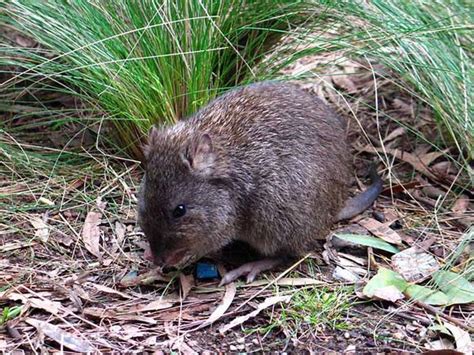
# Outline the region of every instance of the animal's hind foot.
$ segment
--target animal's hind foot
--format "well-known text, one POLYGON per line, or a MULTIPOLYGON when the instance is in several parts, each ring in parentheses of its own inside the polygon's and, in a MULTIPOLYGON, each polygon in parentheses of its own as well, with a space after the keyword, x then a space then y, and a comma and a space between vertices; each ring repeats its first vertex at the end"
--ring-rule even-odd
POLYGON ((281 263, 281 259, 273 258, 264 259, 252 262, 246 263, 237 268, 226 273, 222 279, 219 285, 222 286, 234 281, 240 277, 246 275, 246 282, 249 283, 253 281, 259 273, 264 271, 269 270, 281 263))

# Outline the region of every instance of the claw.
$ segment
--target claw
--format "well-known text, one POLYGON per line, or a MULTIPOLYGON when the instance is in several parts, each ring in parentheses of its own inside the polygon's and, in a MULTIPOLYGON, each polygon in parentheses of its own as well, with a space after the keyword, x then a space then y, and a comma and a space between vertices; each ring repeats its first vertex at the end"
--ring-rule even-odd
POLYGON ((226 273, 218 286, 222 286, 234 281, 242 276, 247 275, 246 282, 249 283, 255 280, 256 276, 261 272, 271 269, 281 263, 281 259, 268 258, 257 261, 246 263, 237 268, 226 273))

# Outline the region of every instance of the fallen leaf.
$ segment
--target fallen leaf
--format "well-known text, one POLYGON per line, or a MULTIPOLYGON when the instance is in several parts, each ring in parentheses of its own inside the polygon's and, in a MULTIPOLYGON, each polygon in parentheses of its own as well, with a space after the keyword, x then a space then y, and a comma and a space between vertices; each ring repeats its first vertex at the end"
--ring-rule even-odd
POLYGON ((242 285, 241 287, 258 287, 270 284, 271 283, 275 285, 282 286, 289 286, 296 287, 300 286, 319 285, 326 284, 326 282, 311 278, 282 278, 276 281, 272 280, 258 280, 251 283, 242 285))
POLYGON ((258 305, 257 309, 243 316, 237 317, 227 324, 220 327, 219 331, 222 335, 229 330, 238 325, 239 325, 256 316, 263 310, 272 306, 278 303, 286 302, 285 303, 290 301, 292 295, 286 296, 275 296, 266 298, 263 302, 258 305))
POLYGON ((90 211, 87 215, 84 224, 82 232, 82 239, 87 250, 98 258, 100 259, 102 255, 101 254, 99 249, 101 232, 100 231, 99 225, 102 214, 99 212, 90 211))
MULTIPOLYGON (((358 244, 371 247, 382 250, 392 253, 399 253, 400 251, 399 249, 383 240, 372 236, 355 234, 346 234, 338 233, 334 235, 337 236, 336 237, 352 243, 358 244)), ((363 223, 362 225, 365 227, 363 223)), ((376 221, 379 223, 381 222, 376 221)))
POLYGON ((404 250, 396 254, 391 257, 391 264, 394 270, 395 271, 402 275, 405 280, 409 282, 418 283, 427 279, 441 267, 433 256, 415 246, 404 250))
POLYGON ((376 236, 380 238, 389 243, 393 244, 402 245, 402 239, 400 235, 395 231, 390 228, 386 223, 382 223, 372 218, 365 218, 357 222, 369 231, 376 236))
POLYGON ((417 187, 422 184, 420 182, 415 180, 416 181, 412 181, 405 183, 401 183, 395 184, 384 189, 381 193, 383 195, 391 196, 392 195, 401 193, 417 187))
POLYGON ((42 309, 52 314, 57 315, 62 306, 60 302, 45 300, 37 298, 29 298, 28 301, 30 302, 31 306, 38 309, 42 309))
POLYGON ((360 257, 353 255, 341 252, 338 252, 338 255, 341 260, 341 265, 344 266, 355 266, 359 265, 364 266, 364 267, 368 265, 368 262, 366 257, 360 257))
POLYGON ((132 306, 129 310, 133 312, 143 312, 160 310, 169 308, 173 307, 173 306, 175 302, 161 298, 146 304, 145 305, 141 304, 136 305, 132 306))
POLYGON ((414 300, 420 301, 426 304, 433 305, 446 305, 449 301, 447 296, 444 292, 434 290, 425 286, 415 285, 409 285, 404 292, 408 297, 414 300))
POLYGON ((396 302, 396 301, 404 298, 405 297, 403 293, 396 287, 392 285, 388 285, 390 286, 387 286, 375 289, 372 296, 373 297, 383 300, 391 301, 392 302, 396 302))
POLYGON ((355 273, 339 266, 336 266, 336 267, 332 275, 335 279, 340 280, 345 282, 354 283, 360 280, 360 277, 355 273))
POLYGON ((351 79, 351 75, 344 75, 338 74, 340 75, 335 74, 331 78, 334 84, 340 88, 341 88, 345 90, 349 93, 353 93, 358 92, 357 87, 351 79))
POLYGON ((134 299, 137 297, 133 297, 127 294, 116 290, 107 286, 99 284, 91 283, 90 283, 93 287, 102 292, 110 294, 114 294, 126 299, 134 299))
POLYGON ((113 239, 113 243, 111 247, 112 248, 110 252, 112 254, 116 254, 122 245, 123 242, 125 238, 126 228, 124 224, 116 220, 115 225, 115 235, 113 239))
POLYGON ((392 140, 396 138, 405 134, 406 130, 404 127, 399 127, 394 130, 384 139, 384 143, 387 143, 392 140))
POLYGON ((24 304, 28 304, 34 308, 41 309, 52 314, 57 315, 61 307, 61 303, 59 302, 42 299, 35 297, 30 297, 26 294, 16 293, 12 292, 7 294, 7 299, 14 301, 20 301, 24 304))
POLYGON ((120 280, 120 287, 134 287, 140 285, 146 285, 151 284, 157 281, 163 281, 168 282, 172 279, 170 276, 163 274, 159 268, 155 268, 147 272, 139 275, 138 275, 136 271, 131 272, 125 276, 120 280))
POLYGON ((146 336, 144 335, 148 334, 143 330, 138 327, 135 326, 130 324, 125 324, 120 328, 122 328, 120 333, 123 338, 128 340, 129 339, 146 336))
POLYGON ((140 322, 149 324, 153 325, 158 324, 156 320, 150 317, 126 314, 119 314, 113 310, 100 308, 96 307, 89 307, 83 309, 83 314, 101 319, 105 319, 106 318, 119 320, 123 321, 127 321, 140 322))
POLYGON ((50 233, 49 227, 42 218, 41 218, 37 216, 30 216, 29 222, 35 229, 35 236, 39 238, 44 244, 48 241, 50 233))
POLYGON ((432 351, 425 352, 431 354, 450 355, 457 352, 454 350, 455 348, 454 344, 452 342, 445 338, 441 338, 441 339, 426 343, 426 347, 432 351), (453 351, 453 353, 449 352, 445 354, 445 351, 453 351), (442 353, 439 352, 442 351, 442 353))
POLYGON ((224 315, 224 314, 230 306, 235 296, 236 292, 236 287, 234 281, 225 286, 226 291, 223 298, 221 303, 205 321, 194 330, 196 330, 204 327, 209 325, 213 323, 224 315))
POLYGON ((365 147, 360 149, 360 151, 371 153, 375 151, 381 154, 385 154, 386 153, 393 156, 398 159, 411 165, 415 170, 428 177, 435 180, 438 178, 432 173, 428 167, 434 160, 443 155, 448 151, 446 150, 439 152, 433 152, 417 155, 411 153, 405 152, 399 149, 383 148, 378 148, 370 146, 365 147))
POLYGON ((399 292, 403 292, 408 286, 408 283, 397 273, 391 270, 381 267, 376 275, 367 283, 362 292, 366 297, 373 298, 377 292, 377 290, 382 289, 386 287, 392 286, 396 288, 399 292))
POLYGON ((461 195, 455 202, 452 207, 451 210, 453 212, 457 214, 462 214, 466 212, 469 206, 470 201, 469 197, 465 195, 461 195))
POLYGON ((182 300, 185 300, 193 286, 194 286, 194 278, 192 274, 188 275, 183 274, 185 273, 180 273, 180 277, 179 275, 181 289, 182 295, 181 293, 182 300))
POLYGON ((456 349, 461 352, 465 354, 470 354, 472 355, 472 344, 470 336, 468 332, 452 324, 445 322, 444 321, 444 326, 450 331, 454 338, 455 339, 456 349))
POLYGON ((43 333, 61 345, 73 351, 85 353, 92 352, 96 350, 88 341, 67 332, 57 326, 44 321, 36 320, 38 319, 29 318, 25 320, 25 322, 35 327, 39 331, 43 333))
POLYGON ((408 104, 402 100, 398 98, 395 98, 393 101, 393 106, 405 114, 412 114, 413 112, 413 108, 411 104, 408 104))
POLYGON ((474 302, 474 285, 462 276, 458 274, 448 271, 440 270, 433 274, 433 279, 437 287, 447 295, 449 301, 447 305, 459 304, 472 303, 474 302))

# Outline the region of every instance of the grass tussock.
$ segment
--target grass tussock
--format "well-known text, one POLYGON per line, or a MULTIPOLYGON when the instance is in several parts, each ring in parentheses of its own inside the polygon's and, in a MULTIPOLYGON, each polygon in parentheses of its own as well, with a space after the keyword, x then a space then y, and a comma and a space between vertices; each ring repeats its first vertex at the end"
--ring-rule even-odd
POLYGON ((13 66, 18 71, 4 83, 4 99, 12 105, 20 103, 28 93, 39 91, 77 97, 102 111, 106 119, 114 122, 121 144, 128 143, 136 156, 137 139, 154 123, 171 123, 195 111, 224 89, 246 80, 256 80, 253 68, 261 57, 277 30, 286 30, 301 14, 300 5, 288 0, 280 0, 269 3, 261 2, 200 0, 196 1, 135 1, 99 2, 79 1, 74 3, 25 1, 4 4, 0 22, 34 39, 40 45, 35 48, 21 48, 7 45, 2 47, 0 65, 13 66))
MULTIPOLYGON (((138 142, 152 123, 171 123, 195 111, 222 91, 239 83, 279 77, 279 70, 305 56, 315 54, 336 54, 335 62, 348 57, 381 64, 391 72, 382 73, 402 88, 410 91, 432 109, 439 125, 441 146, 454 146, 467 158, 473 156, 473 126, 470 90, 472 83, 472 13, 465 2, 457 0, 446 6, 440 2, 382 1, 341 3, 337 1, 320 1, 298 2, 284 0, 261 2, 200 0, 183 2, 157 1, 135 2, 131 1, 99 2, 78 1, 74 3, 23 1, 2 3, 0 10, 0 26, 17 31, 34 40, 33 48, 8 42, 4 32, 0 54, 0 66, 6 76, 0 93, 3 109, 17 117, 21 116, 28 126, 40 116, 50 123, 77 121, 82 118, 84 110, 93 110, 92 121, 112 121, 115 128, 110 134, 121 148, 136 156, 140 156, 138 142), (83 105, 57 115, 57 98, 64 95, 79 98, 83 105)), ((304 70, 295 77, 301 77, 308 73, 304 70)))

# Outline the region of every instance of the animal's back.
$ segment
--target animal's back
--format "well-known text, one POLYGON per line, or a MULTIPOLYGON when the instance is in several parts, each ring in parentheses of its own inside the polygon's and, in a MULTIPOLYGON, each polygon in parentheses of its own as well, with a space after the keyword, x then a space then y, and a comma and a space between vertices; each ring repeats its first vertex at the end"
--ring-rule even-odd
POLYGON ((217 138, 217 145, 223 149, 230 165, 239 211, 237 238, 245 241, 265 255, 288 254, 300 255, 312 249, 315 239, 324 238, 347 197, 347 185, 350 178, 349 152, 345 135, 345 124, 330 108, 317 98, 291 84, 266 82, 243 87, 232 91, 216 99, 185 123, 186 126, 206 132, 217 138))

